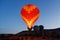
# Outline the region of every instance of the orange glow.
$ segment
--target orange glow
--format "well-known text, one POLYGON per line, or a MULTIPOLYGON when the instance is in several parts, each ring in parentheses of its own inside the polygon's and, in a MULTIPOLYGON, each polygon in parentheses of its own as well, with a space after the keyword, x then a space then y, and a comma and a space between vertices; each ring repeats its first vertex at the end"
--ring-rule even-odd
POLYGON ((39 14, 34 17, 29 21, 23 16, 22 17, 24 21, 25 21, 29 28, 31 28, 36 19, 39 17, 39 14))
POLYGON ((32 26, 34 23, 38 18, 40 14, 39 15, 39 10, 35 5, 29 4, 27 5, 26 5, 22 8, 21 13, 22 18, 25 22, 27 24, 28 28, 32 28, 32 26))

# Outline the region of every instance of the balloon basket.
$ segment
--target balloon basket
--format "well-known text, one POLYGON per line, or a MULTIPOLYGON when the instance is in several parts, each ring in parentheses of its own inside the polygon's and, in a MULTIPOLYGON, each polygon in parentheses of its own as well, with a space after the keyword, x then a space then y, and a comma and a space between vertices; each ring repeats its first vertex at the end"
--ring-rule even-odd
POLYGON ((28 31, 31 31, 32 29, 33 28, 28 28, 28 31))

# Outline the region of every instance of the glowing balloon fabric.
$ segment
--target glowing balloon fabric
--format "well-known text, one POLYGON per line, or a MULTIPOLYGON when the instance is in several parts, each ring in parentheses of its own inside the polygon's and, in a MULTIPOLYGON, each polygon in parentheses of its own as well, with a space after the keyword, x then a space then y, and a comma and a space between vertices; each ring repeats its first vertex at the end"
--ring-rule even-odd
POLYGON ((32 26, 34 23, 38 18, 40 13, 39 14, 39 10, 35 5, 31 4, 27 4, 29 5, 26 5, 22 8, 21 13, 22 18, 25 22, 27 24, 28 28, 32 28, 32 26))

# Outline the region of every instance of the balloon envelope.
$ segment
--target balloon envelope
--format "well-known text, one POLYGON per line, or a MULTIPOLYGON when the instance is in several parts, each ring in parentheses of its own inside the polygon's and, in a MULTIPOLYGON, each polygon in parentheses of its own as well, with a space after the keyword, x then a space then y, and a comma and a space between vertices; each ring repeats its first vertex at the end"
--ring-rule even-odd
POLYGON ((33 24, 34 24, 34 23, 38 18, 40 14, 39 9, 34 5, 32 4, 28 4, 24 6, 21 10, 21 14, 22 18, 25 22, 27 25, 27 27, 31 29, 33 24))

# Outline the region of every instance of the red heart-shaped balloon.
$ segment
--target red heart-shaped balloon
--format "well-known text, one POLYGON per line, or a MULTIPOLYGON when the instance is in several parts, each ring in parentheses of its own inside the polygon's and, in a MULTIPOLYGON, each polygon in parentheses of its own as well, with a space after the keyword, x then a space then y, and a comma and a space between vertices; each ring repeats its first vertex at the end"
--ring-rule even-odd
POLYGON ((39 15, 39 10, 35 5, 29 4, 27 5, 26 5, 22 8, 21 13, 22 18, 25 22, 27 24, 28 28, 31 28, 35 21, 38 19, 39 15))

